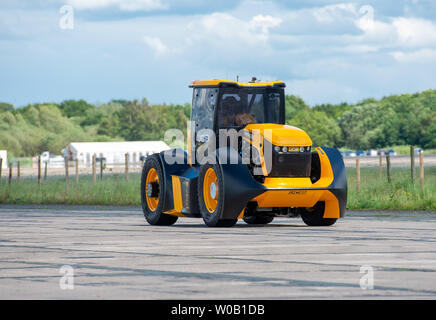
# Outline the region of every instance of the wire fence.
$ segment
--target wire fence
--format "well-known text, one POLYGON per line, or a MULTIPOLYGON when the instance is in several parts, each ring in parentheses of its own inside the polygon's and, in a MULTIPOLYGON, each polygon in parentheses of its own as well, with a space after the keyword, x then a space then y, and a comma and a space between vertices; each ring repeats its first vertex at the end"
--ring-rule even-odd
MULTIPOLYGON (((123 162, 106 163, 105 159, 94 155, 91 162, 87 164, 76 160, 71 161, 64 159, 60 165, 58 162, 54 164, 47 161, 41 161, 41 157, 37 158, 36 165, 31 168, 22 168, 20 160, 14 163, 10 163, 8 168, 4 170, 6 174, 3 173, 3 167, 2 159, 0 159, 0 183, 6 179, 9 184, 14 182, 21 183, 23 178, 37 180, 39 185, 49 177, 65 177, 65 182, 67 185, 72 181, 79 182, 80 176, 87 175, 91 175, 94 185, 106 175, 113 174, 123 175, 125 180, 129 181, 129 173, 140 173, 144 164, 144 160, 140 161, 129 161, 129 153, 126 153, 123 162)), ((355 168, 356 182, 356 191, 360 192, 361 176, 361 167, 378 167, 379 174, 380 178, 387 179, 387 183, 392 181, 392 167, 406 167, 410 166, 410 175, 412 183, 415 179, 419 180, 421 188, 424 186, 424 166, 436 166, 436 156, 432 155, 428 155, 424 156, 423 153, 416 154, 411 146, 410 156, 393 156, 389 155, 381 156, 345 157, 344 161, 347 168, 355 168), (415 178, 415 171, 418 166, 419 169, 418 174, 415 178)))
POLYGON ((36 180, 40 186, 43 181, 51 177, 65 177, 66 184, 69 184, 71 180, 79 181, 81 175, 91 175, 94 183, 97 183, 98 179, 103 177, 103 175, 114 174, 120 174, 124 175, 125 180, 129 180, 129 173, 136 173, 141 172, 145 160, 137 161, 129 161, 129 154, 126 153, 124 162, 120 162, 106 163, 105 158, 99 158, 94 154, 91 162, 87 164, 76 160, 71 161, 65 158, 60 164, 58 159, 54 162, 46 161, 42 161, 40 156, 36 158, 35 165, 31 167, 23 168, 20 160, 9 163, 9 167, 3 170, 2 158, 0 161, 0 182, 6 179, 9 184, 14 182, 18 183, 22 182, 22 178, 36 180))

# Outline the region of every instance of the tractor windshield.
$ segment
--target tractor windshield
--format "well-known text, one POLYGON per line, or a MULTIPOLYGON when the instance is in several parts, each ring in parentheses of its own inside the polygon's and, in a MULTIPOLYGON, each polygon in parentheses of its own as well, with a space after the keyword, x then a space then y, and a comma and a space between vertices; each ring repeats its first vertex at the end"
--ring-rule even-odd
POLYGON ((273 123, 284 124, 284 104, 283 89, 273 88, 220 88, 220 95, 217 120, 219 128, 243 127, 248 124, 255 123, 273 123))

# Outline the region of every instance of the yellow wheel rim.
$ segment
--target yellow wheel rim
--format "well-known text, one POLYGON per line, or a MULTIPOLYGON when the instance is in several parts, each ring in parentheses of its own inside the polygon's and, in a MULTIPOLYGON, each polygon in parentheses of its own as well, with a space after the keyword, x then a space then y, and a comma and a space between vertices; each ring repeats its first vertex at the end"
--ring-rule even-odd
POLYGON ((151 188, 151 183, 159 183, 159 180, 157 172, 154 168, 151 168, 148 173, 146 178, 146 182, 145 184, 146 186, 145 195, 147 203, 148 206, 151 211, 155 211, 158 205, 159 201, 159 197, 153 197, 148 195, 148 189, 151 188))
POLYGON ((218 184, 217 177, 215 171, 211 168, 209 168, 206 172, 204 177, 203 186, 203 190, 204 202, 207 210, 211 213, 212 213, 216 210, 217 206, 218 192, 219 192, 218 188, 218 184))

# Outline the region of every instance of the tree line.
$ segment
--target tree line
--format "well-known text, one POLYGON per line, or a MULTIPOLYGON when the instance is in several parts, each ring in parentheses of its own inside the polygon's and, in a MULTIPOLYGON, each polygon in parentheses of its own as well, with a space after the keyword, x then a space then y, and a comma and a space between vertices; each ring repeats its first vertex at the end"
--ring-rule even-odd
MULTIPOLYGON (((177 128, 186 133, 186 123, 190 115, 190 104, 180 105, 151 105, 145 98, 141 100, 115 100, 101 104, 91 104, 83 100, 66 100, 60 103, 39 103, 17 108, 10 104, 0 102, 0 149, 6 149, 10 155, 16 157, 31 156, 47 151, 59 154, 61 149, 73 141, 113 141, 162 140, 166 129, 177 128)), ((304 129, 311 137, 315 145, 358 149, 381 148, 388 146, 411 144, 425 148, 436 148, 436 90, 428 90, 413 94, 391 95, 378 100, 370 98, 355 104, 323 104, 310 107, 300 97, 293 95, 286 95, 286 123, 304 129)))

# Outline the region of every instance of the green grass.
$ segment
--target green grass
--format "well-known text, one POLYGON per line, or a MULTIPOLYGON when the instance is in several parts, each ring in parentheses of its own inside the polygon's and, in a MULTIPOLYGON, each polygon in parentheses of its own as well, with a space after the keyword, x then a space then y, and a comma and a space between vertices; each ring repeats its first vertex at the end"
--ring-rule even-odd
POLYGON ((124 174, 115 174, 113 175, 106 175, 101 182, 97 177, 97 184, 93 185, 91 176, 80 176, 78 185, 75 181, 74 177, 70 177, 70 182, 68 188, 66 188, 65 179, 60 177, 50 177, 46 181, 42 181, 42 185, 38 186, 36 179, 22 179, 20 184, 14 182, 9 186, 6 179, 3 177, 0 187, 0 203, 33 204, 81 204, 104 205, 118 205, 122 206, 135 205, 140 205, 140 193, 139 188, 140 174, 130 174, 128 183, 124 180, 124 174))
POLYGON ((20 164, 21 168, 32 168, 33 162, 32 157, 21 157, 19 158, 9 158, 8 161, 13 164, 14 168, 17 166, 17 162, 20 161, 20 164))
POLYGON ((410 169, 404 168, 392 168, 392 175, 391 183, 387 183, 386 168, 381 179, 379 176, 378 168, 361 168, 361 185, 359 193, 356 190, 356 176, 354 168, 347 168, 348 188, 348 203, 347 207, 350 209, 382 209, 405 210, 436 210, 436 167, 425 168, 425 182, 423 190, 420 187, 418 171, 415 172, 415 179, 414 183, 411 182, 410 169))
MULTIPOLYGON (((15 181, 9 186, 4 176, 0 185, 0 203, 33 204, 70 204, 140 206, 140 194, 139 190, 140 174, 131 173, 129 177, 129 182, 125 182, 123 174, 107 175, 94 186, 90 176, 81 176, 78 184, 74 182, 74 177, 70 177, 70 185, 66 190, 64 178, 50 178, 39 187, 35 179, 22 179, 19 185, 15 181)), ((425 168, 425 184, 424 189, 420 188, 417 171, 415 175, 415 184, 411 183, 409 168, 392 168, 392 183, 387 182, 384 170, 382 179, 379 177, 378 168, 361 168, 361 187, 360 192, 356 193, 356 182, 355 169, 351 168, 347 169, 348 185, 348 209, 381 209, 404 210, 421 210, 436 211, 436 167, 425 168)))

